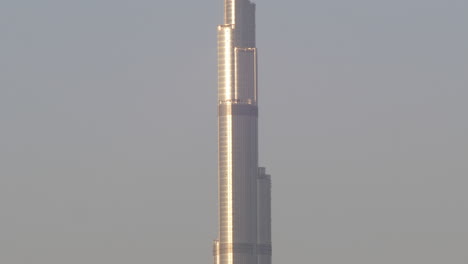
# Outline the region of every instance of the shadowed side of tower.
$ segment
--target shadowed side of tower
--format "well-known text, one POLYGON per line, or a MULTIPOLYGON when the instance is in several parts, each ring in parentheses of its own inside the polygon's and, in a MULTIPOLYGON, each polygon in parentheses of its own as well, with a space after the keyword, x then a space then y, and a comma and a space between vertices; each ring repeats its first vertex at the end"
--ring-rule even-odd
POLYGON ((257 198, 258 214, 257 249, 258 264, 271 264, 272 260, 271 225, 271 176, 266 173, 266 168, 259 168, 258 173, 258 185, 257 183, 258 191, 258 200, 257 198))

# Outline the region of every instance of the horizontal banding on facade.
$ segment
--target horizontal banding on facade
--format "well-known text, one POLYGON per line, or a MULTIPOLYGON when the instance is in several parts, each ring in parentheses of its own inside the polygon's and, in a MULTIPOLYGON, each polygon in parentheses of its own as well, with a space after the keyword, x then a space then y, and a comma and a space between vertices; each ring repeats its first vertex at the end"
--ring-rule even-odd
POLYGON ((255 244, 245 243, 220 243, 219 250, 219 252, 214 251, 215 255, 216 253, 221 254, 219 255, 226 254, 235 253, 240 254, 255 255, 255 250, 256 246, 255 244))
POLYGON ((264 255, 271 256, 272 254, 272 245, 270 244, 258 244, 257 247, 257 254, 260 255, 264 255))
POLYGON ((219 248, 215 246, 213 249, 213 255, 215 256, 225 254, 235 253, 242 254, 254 255, 255 253, 258 255, 262 255, 271 256, 272 254, 272 245, 270 244, 260 244, 254 245, 256 244, 242 243, 232 243, 234 244, 226 243, 220 243, 219 248))
POLYGON ((253 116, 257 117, 258 115, 258 107, 254 105, 246 104, 221 104, 223 105, 219 105, 218 114, 219 116, 223 116, 234 115, 232 116, 238 115, 253 116))

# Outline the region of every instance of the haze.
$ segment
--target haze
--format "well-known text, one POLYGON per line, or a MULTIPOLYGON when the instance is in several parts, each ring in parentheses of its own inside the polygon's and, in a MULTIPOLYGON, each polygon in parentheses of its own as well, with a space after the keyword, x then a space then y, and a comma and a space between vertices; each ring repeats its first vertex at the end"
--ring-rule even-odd
MULTIPOLYGON (((0 263, 29 264, 212 263, 211 246, 216 234, 217 203, 216 96, 216 26, 222 23, 222 0, 197 1, 101 0, 61 1, 3 0, 0 4, 0 263)), ((260 103, 260 164, 267 167, 273 178, 273 259, 274 263, 361 264, 466 264, 468 260, 468 177, 468 33, 468 2, 464 0, 409 0, 377 1, 363 0, 303 1, 257 0, 257 32, 259 53, 260 103)))

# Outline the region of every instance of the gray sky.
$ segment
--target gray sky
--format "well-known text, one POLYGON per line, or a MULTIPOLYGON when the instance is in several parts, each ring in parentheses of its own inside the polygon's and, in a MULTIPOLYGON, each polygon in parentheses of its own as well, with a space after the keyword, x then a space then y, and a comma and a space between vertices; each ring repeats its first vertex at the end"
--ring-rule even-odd
MULTIPOLYGON (((0 2, 0 262, 11 264, 42 264, 211 263, 211 242, 216 236, 216 25, 222 23, 222 0, 197 1, 101 0, 60 1, 4 0, 0 2)), ((260 160, 273 176, 274 263, 367 264, 466 264, 468 260, 468 125, 466 116, 468 112, 468 2, 464 0, 331 0, 303 1, 257 0, 258 45, 260 52, 260 160)))

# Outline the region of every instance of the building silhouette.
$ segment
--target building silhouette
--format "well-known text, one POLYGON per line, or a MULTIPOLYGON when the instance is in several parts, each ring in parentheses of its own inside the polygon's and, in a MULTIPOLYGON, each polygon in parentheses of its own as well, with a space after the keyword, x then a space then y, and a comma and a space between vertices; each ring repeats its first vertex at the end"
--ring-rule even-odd
POLYGON ((258 98, 257 75, 257 52, 255 36, 255 11, 256 5, 249 0, 225 0, 224 24, 218 26, 218 166, 219 230, 218 239, 214 241, 214 264, 271 264, 272 249, 271 244, 271 181, 270 176, 266 174, 265 168, 260 168, 258 164, 258 98))

